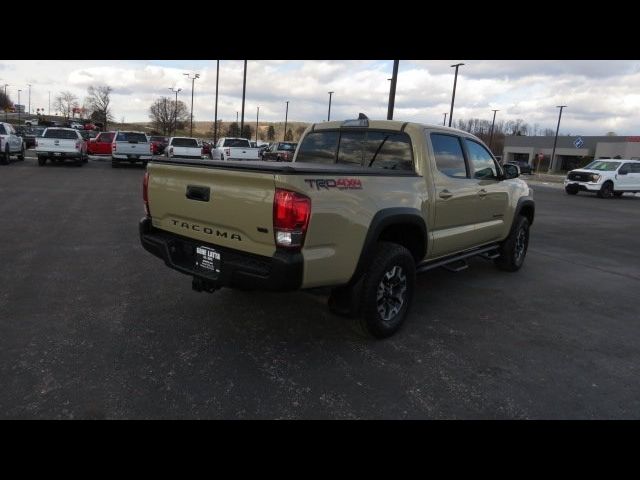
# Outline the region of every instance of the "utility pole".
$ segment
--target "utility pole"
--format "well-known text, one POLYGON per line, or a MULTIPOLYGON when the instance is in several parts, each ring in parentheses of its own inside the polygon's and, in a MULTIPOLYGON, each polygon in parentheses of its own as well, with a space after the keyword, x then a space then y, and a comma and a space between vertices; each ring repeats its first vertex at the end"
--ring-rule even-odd
MULTIPOLYGON (((6 97, 7 93, 7 86, 8 88, 9 84, 4 84, 4 93, 6 98, 8 99, 8 97, 6 97)), ((5 122, 7 122, 7 110, 5 107, 5 122)))
POLYGON ((218 93, 219 71, 219 66, 220 60, 217 60, 216 79, 216 86, 215 103, 214 124, 214 146, 217 142, 217 126, 218 128, 217 121, 218 99, 218 93))
POLYGON ((500 110, 491 110, 494 112, 493 117, 491 128, 489 146, 489 148, 492 149, 492 144, 494 131, 494 127, 496 115, 496 112, 500 110))
POLYGON ((18 124, 22 123, 21 122, 21 111, 20 94, 21 90, 19 88, 18 93, 18 124))
POLYGON ((328 92, 329 96, 329 97, 328 116, 327 121, 330 121, 331 103, 332 98, 332 94, 336 92, 332 91, 329 91, 331 92, 328 92))
POLYGON ((260 107, 258 105, 257 110, 256 127, 256 145, 258 141, 258 136, 259 118, 259 111, 260 107))
POLYGON ((177 111, 178 93, 182 90, 181 88, 175 89, 172 87, 168 88, 173 92, 175 92, 174 116, 174 136, 173 134, 174 137, 177 131, 177 111))
POLYGON ((455 73, 453 91, 452 95, 451 106, 449 116, 449 125, 447 126, 451 127, 452 123, 452 118, 454 105, 456 89, 457 82, 458 70, 460 66, 465 65, 464 63, 457 63, 459 64, 451 65, 451 67, 455 67, 455 73))
POLYGON ((562 105, 560 106, 556 106, 556 108, 560 108, 558 122, 555 136, 553 148, 552 153, 550 160, 549 168, 548 173, 552 173, 554 169, 554 159, 558 136, 560 123, 562 114, 563 108, 567 107, 566 105, 562 105))
POLYGON ((288 109, 289 101, 286 101, 286 112, 285 117, 284 132, 283 141, 286 141, 286 131, 288 116, 288 109))
POLYGON ((392 120, 393 116, 395 101, 397 78, 399 64, 399 60, 394 60, 393 72, 390 87, 387 120, 392 120))
POLYGON ((446 126, 446 120, 448 113, 449 112, 445 112, 444 115, 443 126, 446 126))
POLYGON ((243 85, 242 106, 241 124, 240 129, 240 137, 243 137, 244 115, 245 109, 245 104, 246 82, 246 76, 247 64, 247 60, 244 60, 244 64, 243 85))
POLYGON ((199 78, 200 74, 196 73, 192 74, 188 73, 184 73, 183 75, 187 76, 188 79, 192 80, 192 86, 191 107, 190 132, 190 136, 193 136, 193 110, 194 96, 194 92, 195 80, 199 78))
POLYGON ((50 93, 51 93, 49 90, 48 95, 48 99, 49 97, 48 104, 48 116, 50 116, 50 93))

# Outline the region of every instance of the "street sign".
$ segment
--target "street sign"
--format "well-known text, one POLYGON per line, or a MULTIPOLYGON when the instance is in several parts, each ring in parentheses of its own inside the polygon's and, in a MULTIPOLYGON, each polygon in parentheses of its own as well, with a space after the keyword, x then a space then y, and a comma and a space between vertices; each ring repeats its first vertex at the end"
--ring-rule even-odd
POLYGON ((574 141, 573 143, 576 148, 581 148, 584 144, 584 142, 582 138, 581 137, 577 137, 574 141))

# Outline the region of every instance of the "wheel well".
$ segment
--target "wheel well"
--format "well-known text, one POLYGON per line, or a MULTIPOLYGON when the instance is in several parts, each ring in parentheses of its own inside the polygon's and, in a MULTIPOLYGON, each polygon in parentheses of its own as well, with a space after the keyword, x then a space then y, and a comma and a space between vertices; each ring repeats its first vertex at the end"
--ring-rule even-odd
POLYGON ((525 217, 526 217, 529 222, 530 225, 533 224, 534 218, 534 210, 533 206, 529 205, 524 205, 521 209, 519 213, 521 215, 525 217))
POLYGON ((426 240, 421 229, 417 225, 409 224, 396 224, 385 227, 378 239, 380 241, 388 241, 402 245, 410 251, 416 262, 420 262, 424 257, 426 253, 426 240))

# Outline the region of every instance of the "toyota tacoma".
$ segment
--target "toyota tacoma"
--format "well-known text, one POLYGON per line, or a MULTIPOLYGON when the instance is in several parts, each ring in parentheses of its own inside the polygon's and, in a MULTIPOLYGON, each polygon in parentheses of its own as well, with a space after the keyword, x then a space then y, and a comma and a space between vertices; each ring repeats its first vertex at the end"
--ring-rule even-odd
POLYGON ((469 257, 482 256, 493 261, 501 270, 518 271, 525 260, 535 209, 531 191, 514 166, 500 166, 488 148, 477 137, 457 129, 399 121, 374 121, 361 114, 356 120, 324 122, 308 127, 297 147, 292 163, 243 162, 155 159, 148 164, 143 183, 145 214, 139 225, 142 247, 164 261, 167 266, 192 277, 192 288, 210 293, 222 287, 286 291, 330 286, 329 307, 336 313, 358 318, 365 332, 384 339, 398 330, 407 316, 415 291, 415 275, 441 266, 456 271, 465 268, 469 257))

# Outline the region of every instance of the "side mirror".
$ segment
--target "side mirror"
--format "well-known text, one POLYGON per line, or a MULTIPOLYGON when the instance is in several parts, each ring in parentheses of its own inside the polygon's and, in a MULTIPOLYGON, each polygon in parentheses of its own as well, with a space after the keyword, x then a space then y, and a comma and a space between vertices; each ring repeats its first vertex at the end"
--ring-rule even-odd
POLYGON ((505 179, 510 179, 519 177, 520 174, 519 169, 516 165, 506 164, 502 166, 505 175, 505 179))

